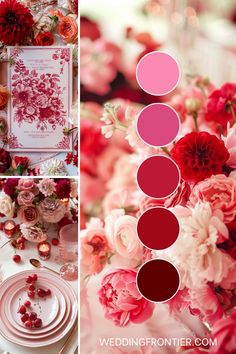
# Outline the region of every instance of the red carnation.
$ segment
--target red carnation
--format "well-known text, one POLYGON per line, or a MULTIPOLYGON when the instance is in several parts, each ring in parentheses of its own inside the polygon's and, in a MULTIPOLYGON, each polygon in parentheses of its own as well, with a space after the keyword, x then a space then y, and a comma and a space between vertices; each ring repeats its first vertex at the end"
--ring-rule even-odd
POLYGON ((173 158, 179 166, 182 178, 187 181, 192 182, 198 182, 204 179, 209 177, 214 174, 222 173, 222 168, 224 164, 229 158, 229 154, 225 146, 223 141, 219 140, 217 137, 206 132, 193 132, 186 135, 178 141, 174 147, 171 152, 173 158))
POLYGON ((15 194, 16 188, 18 184, 19 180, 19 178, 8 178, 6 181, 5 185, 4 186, 4 192, 12 198, 13 198, 14 194, 15 194))
POLYGON ((40 33, 35 39, 35 45, 40 46, 49 46, 53 45, 54 41, 53 34, 52 36, 51 32, 43 32, 45 33, 40 33))
POLYGON ((236 84, 230 83, 226 83, 219 89, 213 91, 210 95, 207 102, 206 113, 206 120, 210 121, 214 121, 224 126, 226 126, 229 121, 236 115, 236 84))
POLYGON ((56 185, 56 193, 58 197, 58 198, 62 199, 67 198, 69 198, 71 190, 70 180, 66 179, 62 179, 58 181, 56 185))
POLYGON ((16 0, 5 0, 0 3, 0 41, 7 45, 11 45, 20 44, 29 34, 34 22, 33 17, 28 8, 24 6, 16 0))
POLYGON ((2 173, 6 171, 6 170, 10 168, 11 164, 11 157, 9 153, 5 149, 1 148, 0 151, 0 173, 2 173))

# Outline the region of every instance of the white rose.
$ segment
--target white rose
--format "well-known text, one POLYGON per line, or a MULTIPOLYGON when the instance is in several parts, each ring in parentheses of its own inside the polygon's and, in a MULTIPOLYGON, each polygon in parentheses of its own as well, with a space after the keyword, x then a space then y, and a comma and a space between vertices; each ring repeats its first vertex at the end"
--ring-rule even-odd
POLYGON ((10 218, 12 218, 14 214, 14 209, 15 203, 13 203, 10 197, 3 192, 1 193, 0 194, 0 213, 10 218))

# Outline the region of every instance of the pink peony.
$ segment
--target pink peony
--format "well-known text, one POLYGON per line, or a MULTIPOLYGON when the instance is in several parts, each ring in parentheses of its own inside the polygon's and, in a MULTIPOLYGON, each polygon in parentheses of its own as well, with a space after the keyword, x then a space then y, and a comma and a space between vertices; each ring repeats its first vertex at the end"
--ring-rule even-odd
POLYGON ((117 74, 120 64, 120 49, 115 45, 100 38, 92 42, 89 38, 81 38, 81 42, 80 46, 81 50, 80 54, 81 66, 81 82, 85 89, 96 94, 103 95, 109 92, 110 88, 110 84, 115 78, 117 74))
POLYGON ((207 322, 211 324, 215 323, 215 322, 221 318, 222 318, 224 311, 223 307, 221 304, 214 291, 211 287, 206 284, 196 289, 190 289, 189 291, 191 306, 191 307, 196 313, 196 309, 200 314, 202 319, 207 322))
POLYGON ((213 325, 212 332, 213 336, 217 339, 217 345, 211 348, 212 352, 212 353, 223 354, 235 354, 236 346, 236 311, 235 309, 228 318, 225 318, 218 321, 213 325))
POLYGON ((229 152, 230 156, 226 163, 232 168, 236 169, 236 123, 231 127, 231 129, 229 124, 228 123, 227 134, 224 138, 224 136, 222 136, 222 140, 224 141, 225 145, 229 152))
POLYGON ((17 197, 17 201, 19 205, 27 206, 32 205, 33 200, 35 196, 31 191, 23 191, 19 192, 19 193, 17 197))
POLYGON ((45 198, 44 200, 39 203, 38 209, 41 217, 43 221, 50 223, 58 223, 64 216, 66 212, 66 208, 64 204, 60 201, 58 199, 54 200, 49 198, 45 198))
POLYGON ((36 242, 38 243, 43 241, 47 239, 47 234, 43 232, 44 231, 40 228, 36 226, 26 226, 25 224, 21 224, 20 227, 21 232, 25 239, 31 242, 36 242))
POLYGON ((94 229, 90 229, 82 230, 80 234, 81 240, 81 266, 84 274, 89 275, 100 273, 103 269, 107 263, 111 254, 111 249, 105 234, 105 231, 101 228, 94 229))
POLYGON ((32 178, 31 179, 29 178, 27 179, 21 178, 18 183, 17 189, 21 191, 31 191, 32 193, 37 194, 38 190, 36 184, 32 178))
POLYGON ((39 213, 35 206, 21 206, 19 210, 18 211, 18 216, 21 222, 27 226, 34 226, 39 220, 39 213))
POLYGON ((236 214, 236 177, 233 173, 228 177, 222 174, 220 175, 215 175, 200 182, 193 187, 189 200, 189 205, 192 206, 196 205, 197 202, 209 202, 213 211, 220 210, 224 215, 224 223, 230 223, 235 218, 236 214))
POLYGON ((55 188, 56 184, 52 179, 46 178, 40 181, 38 185, 39 191, 46 197, 47 197, 51 195, 55 192, 55 188))
POLYGON ((116 269, 105 276, 102 281, 102 285, 99 291, 99 300, 104 308, 106 318, 113 321, 116 326, 124 327, 131 323, 143 323, 152 316, 155 306, 152 302, 148 301, 141 296, 136 285, 136 280, 137 272, 130 269, 116 269))
POLYGON ((137 220, 135 217, 128 215, 124 215, 124 210, 114 210, 110 215, 106 217, 105 222, 105 229, 112 246, 116 253, 122 257, 126 258, 130 260, 134 260, 141 261, 143 254, 143 247, 139 240, 137 236, 137 220))

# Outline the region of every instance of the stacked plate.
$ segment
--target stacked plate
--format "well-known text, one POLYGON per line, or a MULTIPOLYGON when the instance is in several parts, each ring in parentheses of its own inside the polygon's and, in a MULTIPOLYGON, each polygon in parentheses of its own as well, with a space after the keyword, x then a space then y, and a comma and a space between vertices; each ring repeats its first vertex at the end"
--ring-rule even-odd
POLYGON ((24 271, 16 274, 10 277, 3 282, 0 287, 0 332, 2 336, 13 343, 28 347, 40 347, 52 344, 58 341, 62 338, 69 332, 76 320, 78 308, 77 305, 77 299, 72 289, 60 276, 48 271, 39 270, 35 271, 24 271), (37 328, 28 329, 21 320, 21 316, 18 312, 19 306, 23 304, 27 299, 32 303, 29 311, 36 312, 38 317, 42 319, 42 328, 37 328), (41 298, 36 295, 34 299, 29 299, 27 295, 28 287, 25 280, 27 276, 37 273, 38 279, 35 284, 36 288, 51 289, 51 295, 41 298))

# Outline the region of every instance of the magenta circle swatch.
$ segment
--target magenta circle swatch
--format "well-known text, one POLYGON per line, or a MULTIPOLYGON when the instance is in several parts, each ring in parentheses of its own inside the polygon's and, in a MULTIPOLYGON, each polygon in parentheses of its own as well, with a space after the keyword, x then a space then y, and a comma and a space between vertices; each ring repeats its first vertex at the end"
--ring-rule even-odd
POLYGON ((167 53, 156 51, 149 53, 142 57, 137 66, 136 73, 137 82, 142 89, 146 92, 153 95, 157 95, 161 96, 166 94, 173 90, 177 86, 180 76, 180 71, 179 66, 175 59, 167 53))
POLYGON ((137 286, 139 291, 143 297, 150 301, 157 302, 163 302, 168 300, 172 298, 177 292, 179 288, 180 280, 179 274, 177 270, 172 263, 162 259, 155 259, 145 263, 141 267, 137 275, 137 286))
POLYGON ((154 207, 156 208, 151 208, 145 211, 140 217, 137 224, 137 233, 140 240, 145 246, 151 249, 156 250, 160 250, 165 249, 169 247, 177 240, 179 233, 179 224, 178 220, 174 214, 169 210, 165 208, 161 207, 154 207))
POLYGON ((155 155, 148 158, 142 162, 138 169, 137 174, 137 182, 141 190, 147 195, 153 198, 157 198, 158 199, 162 198, 167 197, 173 193, 177 188, 179 184, 180 180, 180 174, 179 169, 175 162, 171 159, 165 156, 161 155, 155 155))
POLYGON ((166 104, 158 103, 154 103, 147 106, 141 111, 138 117, 137 124, 137 131, 141 139, 146 143, 153 146, 165 146, 171 143, 177 136, 179 132, 180 124, 179 117, 175 110, 166 104))

